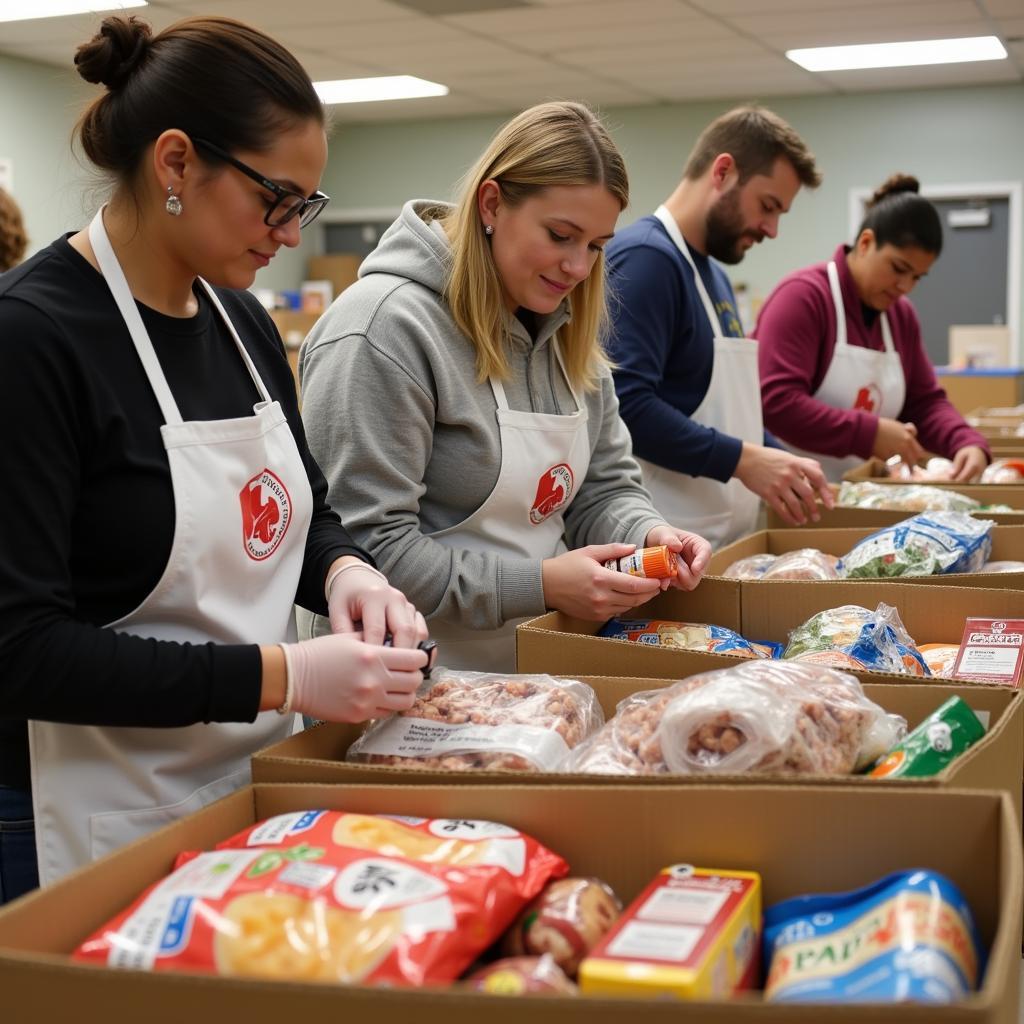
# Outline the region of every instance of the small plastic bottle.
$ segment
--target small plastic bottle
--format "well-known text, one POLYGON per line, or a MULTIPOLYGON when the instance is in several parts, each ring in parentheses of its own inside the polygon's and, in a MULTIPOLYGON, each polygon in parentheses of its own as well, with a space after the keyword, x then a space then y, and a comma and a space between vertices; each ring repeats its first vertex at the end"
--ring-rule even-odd
POLYGON ((677 555, 666 545, 638 549, 629 555, 604 562, 605 567, 632 575, 648 578, 666 579, 675 576, 677 571, 677 555))

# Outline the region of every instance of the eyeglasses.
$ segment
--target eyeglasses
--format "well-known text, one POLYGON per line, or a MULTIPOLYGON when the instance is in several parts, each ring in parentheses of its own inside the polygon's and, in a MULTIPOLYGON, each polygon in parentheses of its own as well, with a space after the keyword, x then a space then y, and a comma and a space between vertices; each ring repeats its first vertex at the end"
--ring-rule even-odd
POLYGON ((193 138, 194 144, 208 151, 228 163, 272 193, 275 197, 264 218, 264 223, 272 227, 282 226, 298 216, 300 227, 304 227, 311 223, 323 210, 331 198, 319 190, 311 196, 307 197, 283 187, 232 156, 220 147, 205 139, 193 138))

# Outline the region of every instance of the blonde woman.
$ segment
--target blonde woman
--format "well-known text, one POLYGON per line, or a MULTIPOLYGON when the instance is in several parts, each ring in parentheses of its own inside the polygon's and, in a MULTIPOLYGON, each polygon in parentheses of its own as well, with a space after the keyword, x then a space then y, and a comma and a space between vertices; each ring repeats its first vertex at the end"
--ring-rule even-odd
POLYGON ((0 187, 0 274, 20 263, 24 255, 28 242, 20 209, 8 192, 0 187))
MULTIPOLYGON (((410 201, 360 269, 360 280, 338 298, 307 339, 300 361, 305 424, 312 451, 329 481, 329 500, 353 535, 427 616, 444 665, 506 672, 514 667, 514 626, 524 618, 554 608, 590 621, 628 612, 657 594, 664 584, 605 569, 602 563, 644 545, 666 544, 681 554, 675 586, 694 588, 710 556, 704 539, 666 524, 643 489, 601 344, 605 318, 603 250, 629 197, 624 162, 602 125, 584 105, 551 102, 525 111, 501 128, 470 172, 458 204, 410 201)), ((304 617, 299 632, 327 628, 304 617)))

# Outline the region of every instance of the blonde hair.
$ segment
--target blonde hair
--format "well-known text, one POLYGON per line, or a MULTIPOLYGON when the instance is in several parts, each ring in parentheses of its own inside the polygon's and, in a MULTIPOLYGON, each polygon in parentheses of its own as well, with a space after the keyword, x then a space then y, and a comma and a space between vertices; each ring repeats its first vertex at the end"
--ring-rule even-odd
MULTIPOLYGON (((482 182, 492 179, 499 184, 503 200, 514 208, 548 187, 601 184, 624 208, 628 203, 628 182, 623 159, 601 122, 585 105, 569 102, 550 102, 527 109, 502 127, 465 178, 460 202, 443 216, 443 224, 452 248, 452 262, 444 294, 458 327, 475 343, 478 380, 509 377, 507 349, 510 331, 502 295, 502 285, 479 214, 478 192, 482 182)), ((600 254, 589 275, 568 294, 571 319, 559 329, 558 336, 570 384, 583 390, 594 390, 599 375, 608 364, 603 345, 607 324, 603 254, 600 254)))
POLYGON ((0 188, 0 274, 19 263, 24 255, 28 242, 20 210, 14 200, 4 189, 0 188))

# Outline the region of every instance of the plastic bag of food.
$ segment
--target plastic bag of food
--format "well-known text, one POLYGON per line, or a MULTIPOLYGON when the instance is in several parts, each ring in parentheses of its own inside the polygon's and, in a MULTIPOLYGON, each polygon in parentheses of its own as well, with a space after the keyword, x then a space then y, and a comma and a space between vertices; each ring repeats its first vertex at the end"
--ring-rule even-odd
POLYGON ((722 574, 723 578, 738 579, 760 579, 764 574, 777 560, 777 556, 766 553, 760 553, 740 559, 732 563, 722 574))
POLYGON ((977 572, 988 559, 991 552, 991 520, 979 519, 960 512, 937 512, 921 514, 876 532, 858 543, 841 561, 846 578, 879 578, 977 572))
POLYGON ((987 561, 978 571, 981 573, 1013 573, 1024 572, 1024 562, 1020 561, 1005 560, 987 561))
POLYGON ((760 577, 764 580, 834 580, 842 578, 840 559, 834 556, 815 549, 805 548, 782 554, 760 577))
POLYGON ((575 978, 580 962, 611 928, 622 912, 622 904, 611 888, 600 879, 573 877, 551 882, 520 915, 516 922, 502 939, 501 948, 508 956, 547 955, 571 978, 575 978))
POLYGON ((1020 483, 1024 478, 1024 460, 1009 458, 995 459, 982 473, 980 480, 982 484, 1020 483))
POLYGON ((670 648, 724 654, 749 658, 776 658, 780 656, 783 644, 767 641, 749 641, 734 631, 722 626, 651 619, 625 619, 613 618, 603 625, 596 636, 670 648))
POLYGON ((845 507, 915 512, 938 511, 969 511, 979 509, 980 503, 974 499, 952 490, 922 485, 901 485, 879 484, 869 481, 852 482, 844 481, 840 486, 836 507, 845 507))
MULTIPOLYGON (((836 653, 849 657, 853 663, 848 667, 922 676, 930 674, 924 659, 903 626, 896 609, 881 602, 874 611, 855 605, 846 605, 820 612, 792 631, 782 658, 806 663, 838 664, 834 657, 836 653)), ((846 667, 843 660, 838 659, 839 667, 846 667)))
POLYGON ((550 955, 536 956, 520 956, 503 958, 474 971, 466 980, 466 986, 481 992, 500 995, 520 995, 529 994, 575 996, 579 994, 579 990, 550 955))
POLYGON ((493 822, 399 818, 316 810, 278 816, 248 828, 211 852, 181 855, 178 868, 78 947, 75 958, 156 971, 183 969, 248 978, 417 986, 456 979, 552 878, 567 874, 566 862, 528 836, 493 822))
POLYGON ((620 703, 616 714, 602 730, 575 751, 570 761, 570 770, 605 774, 800 773, 845 774, 872 763, 904 735, 906 723, 866 698, 857 679, 847 674, 819 666, 759 661, 694 676, 661 690, 638 693, 620 703))
POLYGON ((946 482, 952 480, 954 475, 954 467, 951 460, 941 457, 933 457, 927 460, 924 465, 911 465, 903 461, 902 456, 896 455, 891 457, 886 461, 887 475, 895 479, 918 482, 946 482))
POLYGON ((959 649, 959 644, 949 644, 934 643, 921 645, 918 648, 932 675, 939 678, 953 678, 953 670, 959 649))
POLYGON ((508 675, 440 669, 420 687, 412 708, 372 723, 346 754, 347 761, 428 769, 546 772, 559 770, 570 750, 604 723, 602 709, 592 689, 581 682, 542 675, 508 675))

